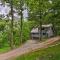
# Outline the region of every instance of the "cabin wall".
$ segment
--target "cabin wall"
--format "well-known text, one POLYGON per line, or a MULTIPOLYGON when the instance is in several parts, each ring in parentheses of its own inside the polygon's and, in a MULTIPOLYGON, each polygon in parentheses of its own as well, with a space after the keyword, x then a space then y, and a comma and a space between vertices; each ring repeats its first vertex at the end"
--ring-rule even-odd
MULTIPOLYGON (((53 31, 51 27, 44 29, 42 29, 42 38, 49 38, 53 36, 53 31)), ((39 36, 39 30, 38 32, 32 33, 31 34, 32 39, 38 38, 37 39, 41 36, 39 36)))

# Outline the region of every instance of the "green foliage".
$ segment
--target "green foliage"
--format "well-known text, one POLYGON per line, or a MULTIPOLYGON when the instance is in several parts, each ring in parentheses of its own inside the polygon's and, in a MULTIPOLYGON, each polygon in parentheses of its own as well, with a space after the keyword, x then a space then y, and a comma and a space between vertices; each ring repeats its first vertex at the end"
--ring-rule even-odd
POLYGON ((6 31, 0 31, 0 48, 9 46, 8 41, 8 36, 6 31))
MULTIPOLYGON (((30 32, 32 27, 31 23, 33 23, 28 21, 26 22, 23 21, 22 32, 22 42, 23 42, 27 41, 30 37, 30 32)), ((19 41, 21 37, 20 36, 20 23, 18 23, 16 27, 15 25, 14 32, 14 39, 18 45, 20 42, 19 41)))
MULTIPOLYGON (((0 29, 0 48, 7 47, 11 46, 10 45, 10 43, 11 37, 10 39, 11 35, 11 28, 10 30, 11 21, 6 21, 8 22, 1 20, 3 21, 0 21, 1 24, 0 25, 2 29, 1 31, 0 29)), ((22 35, 23 40, 22 43, 25 42, 30 39, 30 33, 31 29, 37 24, 33 21, 29 21, 25 22, 23 20, 23 27, 22 31, 23 37, 22 35)), ((19 46, 21 41, 20 40, 21 36, 20 38, 20 22, 18 21, 14 21, 14 22, 13 26, 14 24, 13 28, 13 37, 15 46, 19 46)))
POLYGON ((23 42, 29 39, 30 35, 30 30, 29 26, 31 26, 26 22, 24 22, 23 25, 23 32, 22 30, 23 34, 22 32, 23 36, 23 42))
MULTIPOLYGON (((30 32, 32 28, 33 26, 34 28, 35 22, 28 21, 26 22, 23 21, 22 32, 22 43, 25 42, 30 39, 30 32)), ((14 41, 15 45, 19 46, 17 45, 19 45, 21 41, 20 40, 21 36, 20 38, 20 22, 14 22, 14 27, 13 31, 14 37, 14 41)))
POLYGON ((6 22, 4 21, 0 21, 0 31, 4 30, 5 24, 6 26, 6 22))
MULTIPOLYGON (((23 10, 23 8, 22 8, 25 3, 26 5, 26 7, 28 11, 29 15, 28 20, 30 21, 26 22, 23 21, 22 23, 24 24, 21 26, 20 27, 21 22, 20 24, 21 20, 20 22, 16 21, 18 22, 13 21, 15 22, 11 21, 13 22, 9 21, 7 22, 3 20, 0 21, 0 44, 1 48, 3 46, 9 46, 12 36, 11 35, 11 30, 14 30, 12 31, 13 33, 14 44, 16 45, 19 45, 20 41, 21 43, 20 37, 21 38, 20 34, 21 32, 20 31, 22 26, 22 33, 23 37, 22 35, 23 41, 22 42, 24 42, 30 38, 30 32, 33 27, 36 27, 40 25, 41 24, 47 24, 52 23, 54 26, 56 30, 58 36, 59 34, 60 36, 60 0, 52 0, 52 3, 49 2, 49 0, 11 0, 11 1, 9 0, 2 0, 2 2, 6 2, 10 3, 12 1, 12 3, 12 4, 10 4, 12 7, 12 10, 14 8, 18 9, 17 10, 17 14, 18 12, 21 16, 20 10, 24 11, 23 10), (13 7, 12 5, 13 4, 13 7), (11 26, 12 25, 14 26, 11 26)), ((22 15, 21 17, 23 17, 22 15)), ((13 14, 13 11, 12 12, 13 14)))

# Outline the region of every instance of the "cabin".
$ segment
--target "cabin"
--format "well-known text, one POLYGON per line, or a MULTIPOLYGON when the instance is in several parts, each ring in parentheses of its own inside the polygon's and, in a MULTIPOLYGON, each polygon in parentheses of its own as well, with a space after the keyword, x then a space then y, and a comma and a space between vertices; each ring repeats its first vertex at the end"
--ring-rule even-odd
POLYGON ((48 24, 46 25, 42 25, 42 28, 40 32, 39 29, 40 28, 33 28, 31 31, 31 38, 34 39, 38 39, 41 35, 42 37, 43 38, 49 38, 53 36, 54 35, 53 32, 53 28, 52 24, 48 24), (40 33, 41 31, 41 34, 40 33))

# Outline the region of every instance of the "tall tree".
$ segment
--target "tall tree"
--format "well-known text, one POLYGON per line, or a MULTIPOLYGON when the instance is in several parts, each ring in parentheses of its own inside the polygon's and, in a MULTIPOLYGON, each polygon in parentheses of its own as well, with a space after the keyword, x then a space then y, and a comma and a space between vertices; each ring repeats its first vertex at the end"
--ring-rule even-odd
POLYGON ((20 0, 20 17, 21 15, 20 22, 20 40, 22 45, 22 40, 23 36, 22 38, 23 33, 22 35, 23 23, 23 9, 24 1, 22 0, 20 0))
POLYGON ((49 9, 50 5, 49 0, 28 0, 30 1, 26 1, 29 8, 28 11, 29 9, 29 18, 30 20, 34 20, 34 21, 38 22, 39 30, 40 34, 39 32, 39 40, 41 40, 40 36, 41 37, 42 37, 41 30, 42 26, 41 26, 44 21, 43 20, 44 17, 47 10, 49 9))
POLYGON ((14 44, 13 33, 13 21, 14 23, 13 19, 14 21, 13 12, 13 0, 10 0, 11 10, 11 27, 10 25, 11 29, 11 39, 10 44, 11 42, 11 48, 13 49, 14 48, 14 44))
POLYGON ((13 33, 13 24, 14 20, 13 9, 13 2, 14 4, 13 0, 3 0, 3 2, 6 2, 10 4, 11 12, 10 11, 11 19, 10 29, 8 33, 9 34, 8 37, 10 43, 9 43, 12 50, 15 46, 14 44, 13 33))

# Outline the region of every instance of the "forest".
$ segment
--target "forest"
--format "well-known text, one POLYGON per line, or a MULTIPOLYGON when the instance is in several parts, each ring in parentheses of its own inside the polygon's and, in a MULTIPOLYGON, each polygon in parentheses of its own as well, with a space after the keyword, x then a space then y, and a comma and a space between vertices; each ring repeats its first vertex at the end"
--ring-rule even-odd
MULTIPOLYGON (((6 13, 5 15, 3 11, 3 14, 1 11, 3 8, 2 9, 0 8, 0 53, 3 53, 14 49, 18 48, 29 40, 31 40, 31 31, 34 27, 35 28, 39 27, 39 35, 41 35, 41 37, 39 36, 38 42, 40 42, 44 40, 45 39, 50 39, 48 38, 44 38, 43 40, 42 36, 42 32, 41 34, 42 30, 42 25, 52 24, 53 32, 54 36, 52 37, 60 36, 60 0, 0 0, 0 6, 4 7, 8 7, 5 9, 7 9, 5 13, 6 13)), ((31 60, 36 60, 34 59, 30 59, 31 60)), ((45 59, 42 59, 42 60, 46 60, 45 59)), ((26 60, 30 60, 28 59, 26 59, 26 60)), ((24 60, 24 59, 20 59, 23 60, 24 60)), ((48 60, 50 59, 46 59, 47 60, 48 60)))

